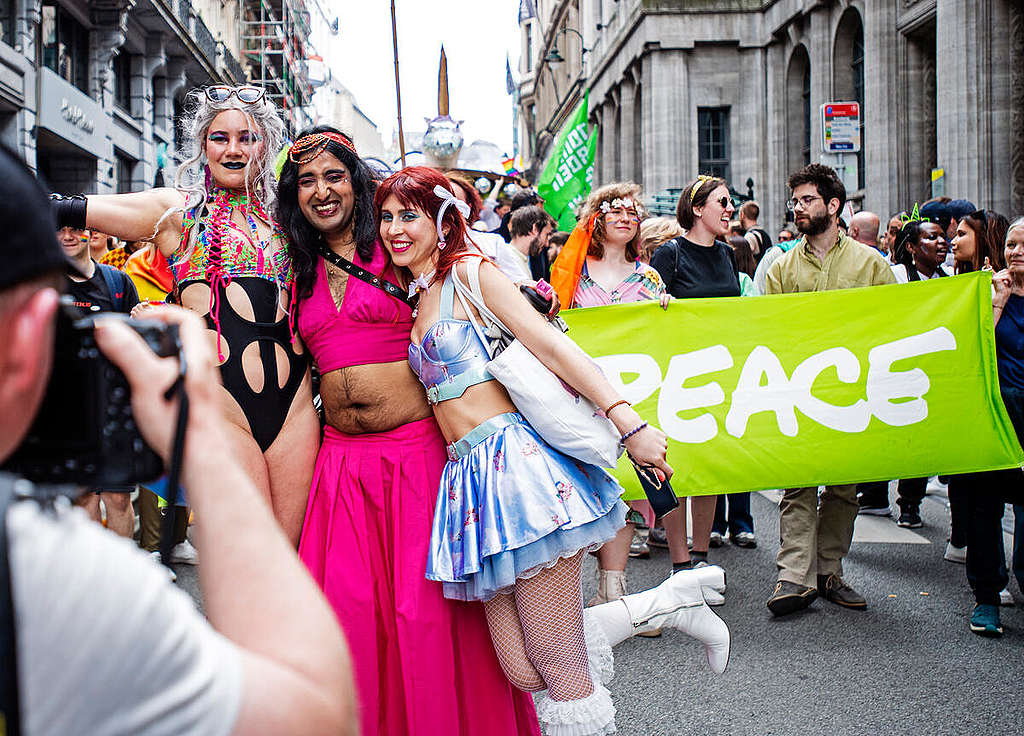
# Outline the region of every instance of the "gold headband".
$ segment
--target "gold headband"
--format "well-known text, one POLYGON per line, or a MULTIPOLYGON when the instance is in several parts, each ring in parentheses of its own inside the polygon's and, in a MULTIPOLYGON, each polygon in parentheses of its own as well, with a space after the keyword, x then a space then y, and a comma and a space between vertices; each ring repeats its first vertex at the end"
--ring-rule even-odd
POLYGON ((714 177, 706 175, 698 175, 697 181, 696 181, 691 190, 689 198, 691 206, 698 190, 702 184, 708 181, 711 181, 714 177))

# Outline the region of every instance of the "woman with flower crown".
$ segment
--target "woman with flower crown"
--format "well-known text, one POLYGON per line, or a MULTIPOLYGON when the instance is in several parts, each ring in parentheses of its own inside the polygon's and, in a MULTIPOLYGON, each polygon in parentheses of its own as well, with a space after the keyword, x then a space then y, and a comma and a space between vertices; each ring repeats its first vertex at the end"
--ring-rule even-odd
POLYGON ((306 354, 295 335, 290 306, 293 275, 284 234, 269 213, 277 195, 274 162, 283 144, 283 122, 260 86, 213 86, 189 92, 181 125, 188 135, 174 187, 118 195, 91 195, 58 202, 58 218, 69 218, 126 240, 151 240, 172 265, 177 296, 183 306, 205 315, 220 363, 224 410, 229 422, 233 449, 271 505, 276 518, 294 545, 298 543, 319 435, 306 354))

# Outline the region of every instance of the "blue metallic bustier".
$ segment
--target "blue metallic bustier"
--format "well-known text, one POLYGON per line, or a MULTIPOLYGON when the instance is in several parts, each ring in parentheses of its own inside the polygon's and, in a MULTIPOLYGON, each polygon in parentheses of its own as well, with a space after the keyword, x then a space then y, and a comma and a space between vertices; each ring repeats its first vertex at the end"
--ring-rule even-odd
POLYGON ((411 342, 408 349, 408 358, 410 365, 426 389, 428 401, 433 404, 460 397, 468 387, 494 379, 485 366, 491 359, 470 322, 453 318, 454 290, 450 273, 442 285, 439 321, 432 325, 426 332, 420 345, 411 342))

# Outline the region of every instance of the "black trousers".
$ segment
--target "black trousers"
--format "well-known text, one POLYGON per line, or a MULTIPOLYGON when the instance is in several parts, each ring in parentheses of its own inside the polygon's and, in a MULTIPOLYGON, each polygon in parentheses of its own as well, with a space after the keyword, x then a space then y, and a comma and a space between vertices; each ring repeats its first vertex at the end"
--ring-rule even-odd
MULTIPOLYGON (((926 493, 928 478, 914 478, 912 479, 901 479, 898 484, 898 494, 897 503, 902 510, 917 511, 926 493)), ((861 496, 860 504, 863 506, 876 507, 888 506, 888 481, 877 481, 858 484, 858 491, 861 496)))
MULTIPOLYGON (((970 490, 965 496, 967 560, 967 577, 978 604, 999 605, 999 591, 1007 587, 1009 576, 1006 565, 1001 521, 1005 511, 1005 503, 1013 503, 1017 512, 1024 501, 1024 472, 1016 469, 978 473, 960 477, 970 480, 970 490)), ((1013 568, 1019 583, 1024 590, 1024 555, 1021 551, 1023 541, 1015 536, 1013 568)), ((1017 518, 1017 530, 1021 529, 1021 519, 1017 518)))

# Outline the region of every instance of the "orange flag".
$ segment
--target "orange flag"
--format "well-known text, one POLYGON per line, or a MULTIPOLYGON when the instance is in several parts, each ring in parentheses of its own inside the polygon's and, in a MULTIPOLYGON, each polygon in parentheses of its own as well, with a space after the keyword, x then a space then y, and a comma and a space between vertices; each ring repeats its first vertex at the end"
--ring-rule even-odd
POLYGON ((597 212, 586 221, 577 223, 551 268, 551 283, 558 296, 563 308, 571 308, 578 283, 591 241, 597 212))

